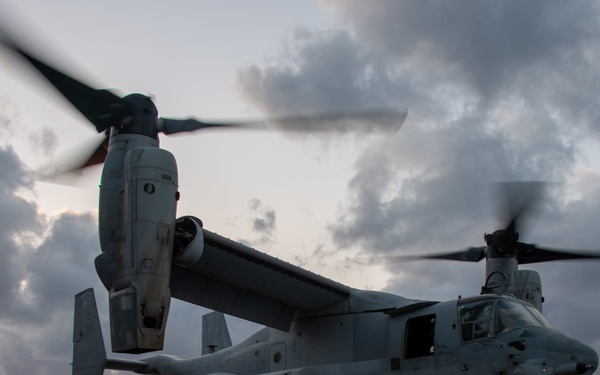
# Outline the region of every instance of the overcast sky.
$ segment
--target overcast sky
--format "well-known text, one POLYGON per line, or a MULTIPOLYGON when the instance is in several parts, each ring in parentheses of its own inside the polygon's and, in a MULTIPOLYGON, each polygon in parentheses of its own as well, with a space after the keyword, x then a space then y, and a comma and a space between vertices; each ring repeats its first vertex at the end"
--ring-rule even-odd
MULTIPOLYGON (((161 145, 175 154, 179 166, 181 199, 177 213, 199 216, 207 228, 354 287, 381 289, 411 298, 445 300, 478 293, 483 282, 484 264, 423 262, 369 267, 352 262, 353 257, 447 251, 483 245, 483 234, 504 227, 493 192, 493 182, 539 180, 550 182, 538 213, 521 232, 521 239, 550 247, 597 250, 600 237, 596 221, 600 213, 600 109, 597 90, 600 85, 600 11, 596 2, 532 1, 479 2, 475 1, 257 1, 183 2, 111 1, 94 4, 71 1, 0 1, 0 23, 45 59, 96 87, 152 94, 162 116, 243 119, 274 115, 387 108, 410 110, 406 122, 396 135, 360 132, 307 136, 269 132, 227 131, 161 138, 161 145)), ((15 56, 2 49, 0 57, 0 238, 3 247, 0 253, 0 374, 53 374, 70 372, 73 294, 94 286, 105 332, 108 328, 106 294, 94 271, 93 259, 99 252, 96 220, 98 168, 87 172, 71 186, 54 185, 35 180, 31 171, 95 134, 92 127, 15 56)), ((600 350, 600 332, 596 327, 600 307, 598 262, 575 261, 529 266, 541 273, 545 296, 544 313, 558 329, 600 350)), ((165 353, 187 356, 200 354, 200 317, 206 310, 174 301, 170 318, 165 353)), ((229 318, 233 339, 237 342, 260 327, 229 318)))

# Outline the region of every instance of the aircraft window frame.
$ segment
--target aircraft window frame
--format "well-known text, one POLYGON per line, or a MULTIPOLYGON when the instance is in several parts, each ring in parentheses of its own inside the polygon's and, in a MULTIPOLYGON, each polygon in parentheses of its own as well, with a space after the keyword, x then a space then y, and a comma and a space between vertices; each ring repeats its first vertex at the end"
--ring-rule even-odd
POLYGON ((487 299, 462 303, 458 305, 458 313, 457 317, 460 337, 463 343, 494 337, 501 335, 512 330, 531 326, 544 327, 553 329, 553 327, 538 310, 534 307, 518 301, 507 299, 497 298, 499 299, 487 299))
POLYGON ((483 339, 495 336, 494 333, 495 308, 496 300, 483 300, 459 305, 458 314, 460 331, 460 335, 462 342, 468 342, 476 340, 483 339))
POLYGON ((435 336, 436 314, 430 314, 409 318, 406 322, 405 329, 404 352, 404 358, 409 359, 430 356, 435 354, 435 336))
POLYGON ((554 329, 554 327, 543 315, 539 310, 532 306, 524 305, 526 308, 528 310, 537 318, 544 327, 554 329))
POLYGON ((518 302, 502 300, 499 300, 497 304, 497 311, 496 315, 497 319, 496 323, 497 329, 497 334, 499 335, 512 330, 529 326, 540 326, 548 328, 553 328, 550 324, 537 309, 518 302))

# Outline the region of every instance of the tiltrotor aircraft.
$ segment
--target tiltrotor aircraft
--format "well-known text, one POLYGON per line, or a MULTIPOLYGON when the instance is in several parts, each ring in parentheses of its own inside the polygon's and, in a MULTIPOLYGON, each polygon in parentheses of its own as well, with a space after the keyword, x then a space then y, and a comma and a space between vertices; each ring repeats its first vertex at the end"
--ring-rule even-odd
MULTIPOLYGON (((99 210, 99 230, 102 253, 96 258, 95 265, 99 276, 109 293, 110 325, 113 352, 138 354, 162 349, 167 326, 170 301, 174 298, 214 310, 203 318, 203 348, 201 357, 187 359, 166 355, 151 356, 133 360, 107 358, 101 332, 93 289, 85 290, 76 296, 73 341, 73 375, 103 374, 104 369, 126 370, 144 374, 269 375, 331 374, 463 375, 468 374, 521 375, 544 374, 564 375, 593 374, 598 365, 598 355, 593 349, 553 328, 542 314, 541 282, 537 272, 517 269, 519 264, 574 258, 599 258, 599 254, 581 254, 542 248, 519 242, 516 229, 521 213, 515 212, 507 227, 485 236, 486 247, 424 257, 473 261, 486 260, 486 278, 481 295, 444 302, 414 300, 382 292, 353 289, 216 234, 204 228, 200 220, 191 216, 176 218, 178 195, 178 174, 174 155, 158 147, 158 133, 168 134, 222 125, 190 119, 182 120, 159 118, 153 102, 146 95, 132 94, 122 98, 108 91, 93 89, 49 66, 9 40, 3 44, 27 60, 43 75, 101 132, 106 132, 106 140, 83 165, 104 163, 100 187, 99 210), (267 326, 240 343, 233 346, 222 314, 228 314, 267 326)), ((405 113, 395 117, 397 127, 402 123, 405 113)))

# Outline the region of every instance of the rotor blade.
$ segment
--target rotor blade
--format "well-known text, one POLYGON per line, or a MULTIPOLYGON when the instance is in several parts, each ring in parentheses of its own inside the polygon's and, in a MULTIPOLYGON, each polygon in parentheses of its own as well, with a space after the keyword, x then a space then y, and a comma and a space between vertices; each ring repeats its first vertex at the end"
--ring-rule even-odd
POLYGON ((163 118, 159 119, 159 131, 161 130, 166 134, 193 131, 213 127, 236 127, 266 129, 274 128, 286 131, 301 132, 323 132, 360 130, 364 131, 373 130, 385 130, 395 132, 399 129, 407 117, 407 111, 375 110, 368 111, 349 113, 332 113, 302 116, 274 117, 262 120, 240 121, 201 121, 193 118, 179 119, 163 118))
POLYGON ((498 203, 501 204, 500 211, 505 211, 508 221, 505 231, 509 233, 514 234, 518 232, 525 217, 533 210, 543 194, 544 183, 540 181, 525 181, 523 182, 506 182, 498 184, 498 189, 499 195, 503 195, 503 199, 499 199, 498 203))
POLYGON ((132 113, 127 103, 118 96, 107 90, 92 88, 43 62, 21 49, 14 41, 9 40, 5 45, 24 58, 30 63, 80 112, 95 126, 98 132, 104 131, 112 126, 118 125, 121 120, 132 113))
POLYGON ((593 252, 577 250, 570 250, 566 251, 559 249, 540 248, 534 245, 517 242, 517 246, 519 250, 517 258, 519 264, 527 264, 560 260, 585 259, 600 259, 600 252, 593 252))
POLYGON ((83 169, 95 165, 104 163, 108 152, 109 135, 107 131, 104 132, 105 136, 103 141, 98 146, 95 150, 88 158, 83 165, 82 165, 77 169, 83 169))
POLYGON ((473 262, 478 262, 485 258, 485 247, 471 247, 464 250, 446 253, 442 253, 418 255, 403 255, 379 257, 375 257, 371 258, 367 261, 363 260, 359 263, 368 264, 390 264, 416 260, 430 259, 449 260, 473 262))
POLYGON ((419 256, 415 256, 415 259, 432 259, 451 260, 473 262, 478 262, 485 258, 485 247, 471 247, 464 250, 459 251, 455 252, 445 253, 432 254, 419 256))
POLYGON ((93 165, 102 164, 105 160, 108 150, 109 137, 107 131, 102 136, 100 140, 97 139, 101 136, 97 136, 92 140, 87 142, 76 149, 69 152, 59 158, 59 162, 44 166, 37 174, 37 178, 47 181, 54 182, 62 180, 64 176, 67 180, 71 178, 76 174, 82 170, 93 165))
POLYGON ((159 118, 158 121, 158 131, 162 131, 166 135, 182 132, 189 132, 212 127, 240 127, 244 123, 224 122, 220 123, 214 122, 204 122, 193 118, 183 119, 159 118))

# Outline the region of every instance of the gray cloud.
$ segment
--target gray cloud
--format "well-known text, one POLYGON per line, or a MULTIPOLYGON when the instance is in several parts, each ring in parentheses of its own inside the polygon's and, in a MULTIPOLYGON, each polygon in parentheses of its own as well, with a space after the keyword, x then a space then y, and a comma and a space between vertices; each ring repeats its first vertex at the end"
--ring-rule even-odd
POLYGON ((30 147, 27 151, 39 156, 49 156, 54 153, 58 145, 58 137, 54 129, 48 126, 41 127, 36 124, 29 124, 24 121, 21 115, 21 107, 8 97, 0 97, 0 107, 2 110, 0 114, 0 132, 6 139, 11 138, 20 138, 25 140, 30 147))
POLYGON ((439 132, 403 129, 396 139, 373 148, 378 151, 361 155, 356 162, 356 173, 349 183, 349 197, 346 209, 331 227, 334 241, 340 246, 361 243, 365 248, 380 252, 398 250, 418 243, 425 244, 431 236, 451 240, 447 245, 452 245, 458 234, 462 236, 469 235, 473 229, 486 230, 479 223, 491 223, 494 217, 493 181, 520 180, 554 180, 568 171, 574 160, 570 147, 558 147, 551 137, 540 137, 536 142, 544 143, 537 147, 535 142, 525 144, 513 143, 501 132, 491 133, 480 128, 450 127, 439 132), (557 157, 549 157, 548 146, 557 157), (423 238, 423 230, 429 234, 428 238, 423 238))
POLYGON ((252 226, 254 231, 261 233, 271 234, 276 227, 276 215, 275 211, 271 208, 263 206, 261 201, 258 199, 253 199, 249 201, 248 205, 252 212, 260 216, 254 218, 252 221, 252 226))
POLYGON ((366 99, 356 81, 365 68, 365 59, 357 54, 358 44, 344 31, 318 32, 300 28, 293 33, 285 63, 265 67, 251 66, 239 72, 238 79, 240 90, 247 97, 260 109, 266 112, 286 114, 318 112, 352 108, 355 104, 362 104, 366 99), (331 70, 332 66, 337 68, 334 74, 331 70), (274 95, 274 93, 285 93, 285 95, 274 95), (344 96, 339 96, 339 92, 344 92, 344 96))
POLYGON ((6 137, 14 134, 15 130, 15 117, 19 117, 18 114, 15 103, 7 97, 0 97, 0 105, 2 109, 0 113, 0 130, 3 134, 6 137))
POLYGON ((0 373, 28 373, 51 374, 68 372, 70 363, 73 295, 88 286, 99 286, 93 265, 93 257, 99 253, 95 215, 69 212, 54 217, 49 224, 38 212, 36 203, 25 199, 19 194, 31 192, 33 188, 31 177, 11 147, 2 147, 0 151, 0 168, 3 172, 3 177, 0 181, 0 241, 2 248, 0 255, 0 276, 2 305, 0 312, 0 373))
POLYGON ((255 198, 250 200, 247 204, 252 216, 250 222, 253 233, 257 235, 257 239, 240 239, 239 241, 249 246, 256 246, 265 245, 273 241, 274 239, 276 228, 276 211, 270 207, 263 204, 259 199, 255 198))
POLYGON ((48 127, 44 127, 39 131, 31 133, 30 137, 33 150, 36 154, 44 156, 51 155, 55 152, 58 144, 58 137, 55 131, 48 127))
MULTIPOLYGON (((51 374, 70 371, 69 365, 71 349, 73 297, 76 293, 89 286, 94 286, 97 291, 101 291, 93 266, 93 258, 99 251, 95 218, 90 214, 65 213, 55 218, 48 228, 46 236, 40 246, 32 246, 21 252, 15 260, 20 265, 18 274, 13 276, 19 281, 19 289, 3 302, 7 308, 0 317, 0 345, 7 348, 1 352, 9 358, 1 361, 0 367, 4 373, 17 373, 34 372, 42 374, 51 374), (14 334, 18 334, 18 339, 14 340, 14 334)), ((2 274, 11 265, 2 263, 2 274)))
MULTIPOLYGON (((0 241, 2 249, 0 253, 0 264, 4 270, 0 274, 0 282, 3 286, 0 292, 0 297, 5 301, 12 300, 19 291, 23 266, 21 259, 31 249, 27 239, 31 235, 41 234, 43 227, 42 223, 36 212, 36 205, 18 195, 20 189, 30 188, 32 183, 30 177, 24 170, 18 157, 11 148, 0 148, 0 169, 3 173, 3 177, 0 181, 0 221, 0 241)), ((11 304, 3 304, 0 308, 0 317, 10 312, 11 304)))
POLYGON ((462 81, 477 91, 479 96, 490 97, 514 89, 514 78, 521 79, 541 68, 566 77, 571 75, 573 70, 586 69, 589 56, 581 56, 582 52, 596 53, 589 50, 590 44, 594 46, 598 28, 595 18, 598 11, 596 3, 587 2, 574 7, 559 1, 536 1, 523 4, 517 1, 507 1, 491 5, 470 0, 446 1, 406 2, 383 1, 374 6, 356 1, 340 3, 324 0, 323 5, 331 8, 355 30, 357 36, 384 60, 392 59, 400 63, 413 60, 424 63, 422 68, 435 71, 426 74, 433 77, 444 73, 456 83, 462 81))
MULTIPOLYGON (((370 107, 410 108, 411 114, 423 124, 475 115, 506 122, 501 117, 515 114, 523 108, 536 109, 536 121, 553 120, 570 131, 575 127, 594 128, 598 122, 598 112, 595 98, 599 74, 593 67, 598 55, 596 5, 587 2, 578 10, 556 1, 526 4, 511 1, 489 6, 470 1, 453 2, 378 2, 376 6, 355 2, 336 3, 324 2, 345 20, 352 32, 345 29, 322 31, 298 30, 290 35, 285 53, 277 62, 261 67, 255 65, 240 71, 238 78, 241 91, 256 107, 268 113, 292 113, 370 107), (540 119, 537 112, 545 114, 540 119)), ((530 119, 521 117, 512 119, 514 123, 530 119)))
POLYGON ((579 85, 581 76, 597 85, 599 76, 587 58, 597 52, 593 34, 595 5, 585 10, 566 9, 562 2, 549 2, 524 5, 518 2, 506 2, 490 7, 467 1, 448 3, 411 3, 397 2, 326 4, 344 19, 352 29, 321 32, 296 31, 289 39, 292 64, 285 60, 260 68, 252 66, 239 74, 241 91, 259 108, 269 113, 296 109, 314 110, 317 106, 339 108, 344 103, 350 107, 379 101, 405 103, 410 109, 409 119, 395 139, 371 147, 357 158, 355 176, 349 183, 348 202, 331 228, 335 242, 342 247, 357 243, 380 250, 389 250, 414 243, 425 228, 443 239, 454 233, 465 233, 490 213, 481 210, 489 205, 487 192, 492 181, 530 179, 559 181, 571 172, 580 155, 577 145, 583 130, 592 126, 595 116, 570 118, 572 102, 590 109, 581 113, 592 113, 597 106, 564 96, 565 83, 579 85))
MULTIPOLYGON (((380 83, 385 83, 386 79, 370 56, 362 53, 361 46, 346 30, 317 31, 300 28, 291 33, 285 49, 287 53, 280 63, 261 67, 254 65, 238 71, 238 86, 242 95, 261 111, 274 116, 307 115, 311 119, 278 125, 284 129, 303 130, 320 131, 327 130, 339 133, 356 132, 364 134, 376 128, 385 129, 397 129, 404 118, 405 103, 392 96, 388 96, 385 90, 377 91, 371 88, 381 88, 380 83), (310 115, 324 115, 336 116, 312 119, 310 115)), ((319 139, 327 138, 319 131, 319 139)))

